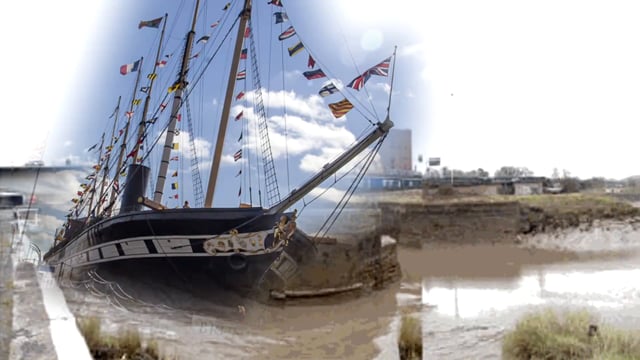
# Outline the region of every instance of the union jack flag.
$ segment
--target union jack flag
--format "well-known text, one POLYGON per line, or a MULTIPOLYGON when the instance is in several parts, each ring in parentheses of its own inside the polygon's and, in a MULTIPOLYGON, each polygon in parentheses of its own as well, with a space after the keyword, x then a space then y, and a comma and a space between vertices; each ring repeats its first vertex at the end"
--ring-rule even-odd
POLYGON ((370 78, 370 73, 371 72, 367 71, 366 72, 352 80, 347 86, 357 90, 361 89, 364 85, 366 81, 370 78))
POLYGON ((388 73, 390 65, 391 57, 388 57, 380 63, 369 69, 368 72, 372 75, 384 76, 388 76, 388 73))

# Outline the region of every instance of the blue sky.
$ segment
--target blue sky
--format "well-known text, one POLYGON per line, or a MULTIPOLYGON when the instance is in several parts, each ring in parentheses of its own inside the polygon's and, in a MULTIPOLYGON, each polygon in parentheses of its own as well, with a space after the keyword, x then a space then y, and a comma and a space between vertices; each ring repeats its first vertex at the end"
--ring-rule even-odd
MULTIPOLYGON (((531 4, 501 0, 484 1, 429 1, 419 10, 412 1, 331 1, 283 2, 294 26, 305 44, 331 76, 345 84, 363 70, 385 58, 398 46, 392 117, 397 127, 413 129, 413 156, 441 157, 442 165, 467 170, 481 167, 491 172, 504 165, 527 166, 538 175, 550 176, 555 166, 581 177, 602 176, 621 178, 639 173, 630 157, 634 154, 640 109, 635 104, 640 95, 640 52, 631 44, 638 43, 640 25, 633 16, 636 5, 630 1, 616 1, 605 6, 595 1, 541 1, 531 4)), ((22 56, 3 57, 3 68, 22 70, 7 73, 9 86, 3 89, 3 99, 9 99, 6 117, 6 134, 15 134, 2 143, 1 164, 21 164, 32 158, 43 158, 49 165, 70 157, 76 162, 88 162, 86 150, 109 126, 108 119, 119 95, 128 102, 136 74, 121 76, 117 68, 143 55, 147 64, 160 31, 152 29, 137 29, 138 22, 169 14, 170 35, 166 50, 179 48, 192 10, 191 1, 94 1, 64 0, 53 5, 39 0, 30 3, 0 4, 3 42, 22 56)), ((314 103, 311 97, 325 81, 305 79, 299 73, 306 70, 306 52, 291 58, 285 52, 295 39, 287 39, 282 50, 266 1, 254 2, 256 26, 267 30, 258 37, 263 85, 282 89, 282 73, 287 88, 295 92, 286 99, 290 117, 288 142, 290 179, 287 184, 280 125, 277 118, 271 119, 274 152, 282 195, 312 174, 308 171, 345 145, 368 124, 353 110, 339 122, 327 116, 326 104, 341 99, 337 94, 314 103)), ((227 72, 214 70, 205 82, 212 93, 194 93, 191 104, 201 148, 214 140, 218 118, 220 79, 227 72)), ((215 199, 223 205, 236 206, 239 181, 233 177, 239 168, 233 163, 222 167, 225 190, 215 199)), ((373 77, 366 86, 380 117, 386 105, 385 82, 390 79, 373 77)), ((198 39, 219 16, 226 1, 209 2, 196 30, 198 39)), ((224 154, 228 156, 236 151, 237 123, 231 122, 224 154)), ((365 92, 349 91, 348 95, 370 109, 365 92)), ((278 109, 267 107, 267 114, 277 116, 278 109)), ((268 94, 273 106, 277 105, 275 94, 268 94)), ((232 114, 244 103, 234 103, 232 114)), ((203 164, 203 181, 209 175, 203 164)), ((223 60, 211 66, 225 67, 223 60)), ((182 170, 189 172, 188 160, 182 170)), ((228 44, 220 52, 229 53, 228 44)))
MULTIPOLYGON (((325 98, 317 96, 318 91, 329 79, 306 80, 302 74, 307 68, 308 53, 312 54, 319 67, 341 88, 363 71, 389 57, 398 45, 395 85, 391 114, 397 128, 410 128, 421 83, 414 75, 420 72, 421 58, 415 51, 421 39, 411 26, 400 19, 390 20, 384 8, 376 8, 363 17, 360 7, 338 1, 284 3, 284 8, 277 8, 264 1, 254 2, 253 23, 262 83, 267 90, 263 95, 281 196, 295 188, 356 139, 370 125, 359 113, 366 113, 372 121, 381 120, 386 116, 390 77, 372 76, 363 91, 346 90, 347 96, 357 107, 339 120, 332 116, 326 104, 343 99, 339 93, 325 98), (298 35, 279 42, 276 36, 289 26, 294 26, 298 35), (306 49, 291 58, 286 51, 300 39, 306 49), (275 25, 273 11, 286 11, 290 21, 275 25), (287 108, 286 139, 283 117, 283 106, 287 108)), ((46 144, 8 161, 19 164, 39 155, 49 164, 60 164, 70 158, 74 164, 92 164, 98 155, 84 151, 98 141, 104 130, 109 138, 113 123, 109 117, 114 109, 118 96, 122 96, 119 129, 124 125, 124 111, 131 99, 136 73, 119 75, 120 66, 144 56, 140 87, 148 85, 144 75, 150 73, 161 29, 137 28, 138 22, 170 14, 162 55, 173 53, 166 68, 159 69, 151 105, 152 111, 158 108, 168 86, 174 81, 193 8, 191 1, 140 1, 132 5, 124 1, 95 2, 90 5, 68 1, 51 13, 65 14, 66 25, 42 13, 43 27, 53 28, 51 39, 44 33, 42 41, 57 43, 60 49, 47 56, 58 59, 69 50, 69 56, 64 56, 65 76, 56 73, 54 65, 33 75, 55 90, 57 99, 51 101, 51 110, 41 115, 40 127, 29 126, 19 130, 24 134, 28 130, 34 131, 33 139, 42 138, 46 144), (75 16, 65 13, 74 9, 75 16)), ((232 42, 225 41, 202 79, 195 86, 189 101, 193 117, 194 139, 200 163, 199 167, 206 192, 212 149, 217 129, 232 42)), ((248 155, 255 159, 255 142, 251 132, 243 132, 244 144, 238 143, 242 120, 229 123, 214 206, 236 206, 242 200, 248 203, 248 155), (244 147, 244 160, 234 163, 232 156, 240 147, 244 147), (243 176, 234 177, 242 166, 243 176), (240 186, 243 193, 241 199, 237 196, 240 186)), ((227 12, 221 11, 227 1, 202 1, 195 40, 206 34, 211 35, 210 42, 195 44, 191 55, 201 52, 198 58, 192 60, 190 76, 196 75, 221 41, 221 36, 240 9, 242 1, 234 1, 227 12), (224 16, 229 18, 212 30, 210 25, 224 16)), ((181 150, 171 153, 179 156, 180 161, 170 163, 169 174, 177 169, 180 177, 168 179, 165 189, 167 195, 179 194, 181 200, 192 200, 189 189, 191 184, 189 133, 183 110, 178 141, 181 150), (175 180, 180 184, 177 193, 168 187, 175 180)), ((231 118, 243 110, 244 120, 253 132, 255 123, 250 95, 243 101, 233 101, 231 118)), ((239 67, 249 70, 247 82, 237 82, 234 93, 252 91, 250 63, 243 59, 239 67)), ((155 139, 169 112, 165 110, 148 138, 155 139)), ((155 178, 159 156, 157 151, 150 156, 152 167, 151 177, 155 178)), ((257 204, 258 177, 252 172, 253 201, 257 204)), ((140 105, 136 110, 137 115, 143 111, 140 105)), ((165 201, 172 207, 177 201, 165 201)), ((135 97, 145 99, 140 91, 135 97)))

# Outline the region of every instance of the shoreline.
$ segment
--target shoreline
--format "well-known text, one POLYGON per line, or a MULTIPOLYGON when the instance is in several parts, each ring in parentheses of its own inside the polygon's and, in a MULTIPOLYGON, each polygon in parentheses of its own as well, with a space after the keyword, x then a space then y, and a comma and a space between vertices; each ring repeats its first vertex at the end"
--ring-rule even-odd
POLYGON ((640 229, 640 208, 625 200, 607 195, 586 193, 564 194, 476 196, 433 196, 423 197, 420 191, 412 190, 392 194, 392 192, 380 194, 368 205, 377 207, 380 213, 379 232, 388 234, 398 240, 398 244, 419 247, 431 244, 468 245, 481 243, 494 244, 498 243, 519 245, 536 236, 548 236, 574 230, 585 232, 601 228, 620 228, 621 224, 630 231, 640 229))

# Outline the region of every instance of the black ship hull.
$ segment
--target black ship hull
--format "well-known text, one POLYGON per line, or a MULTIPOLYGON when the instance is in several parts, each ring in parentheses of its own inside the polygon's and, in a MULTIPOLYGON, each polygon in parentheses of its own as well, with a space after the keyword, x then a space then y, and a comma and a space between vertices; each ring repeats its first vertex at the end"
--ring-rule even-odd
POLYGON ((71 237, 57 245, 44 255, 44 260, 53 267, 57 275, 63 278, 84 279, 91 270, 102 276, 111 275, 112 279, 123 277, 151 282, 160 281, 164 283, 173 282, 190 290, 206 293, 209 289, 220 288, 246 293, 256 288, 257 284, 284 249, 284 243, 274 241, 274 225, 281 214, 269 215, 260 208, 201 208, 197 209, 173 209, 161 211, 138 211, 125 213, 102 220, 73 222, 69 230, 71 237))

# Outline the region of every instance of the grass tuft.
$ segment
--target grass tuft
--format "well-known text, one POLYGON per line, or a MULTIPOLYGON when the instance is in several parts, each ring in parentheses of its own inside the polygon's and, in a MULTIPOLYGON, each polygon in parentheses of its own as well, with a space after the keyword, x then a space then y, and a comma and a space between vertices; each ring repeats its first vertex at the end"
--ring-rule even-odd
POLYGON ((398 342, 399 351, 401 360, 422 359, 422 335, 421 326, 419 320, 412 316, 408 315, 403 315, 401 319, 401 325, 398 342))
POLYGON ((515 360, 525 359, 640 359, 640 333, 619 330, 601 325, 597 317, 586 311, 576 311, 560 314, 550 309, 546 309, 540 312, 528 314, 517 323, 515 329, 504 336, 502 350, 503 358, 515 360), (589 331, 595 325, 598 331, 589 331))
POLYGON ((146 345, 143 345, 143 340, 138 330, 133 328, 128 328, 116 335, 106 335, 101 332, 101 320, 95 316, 77 320, 80 332, 84 337, 91 354, 93 358, 97 360, 105 359, 131 359, 176 360, 176 356, 169 357, 160 355, 158 345, 155 340, 149 340, 146 345))

